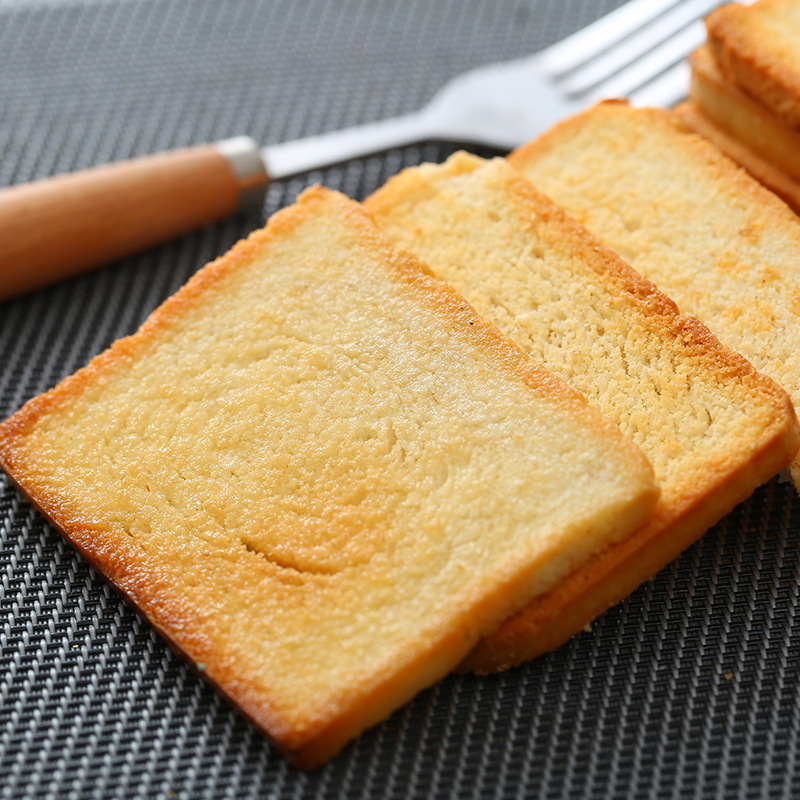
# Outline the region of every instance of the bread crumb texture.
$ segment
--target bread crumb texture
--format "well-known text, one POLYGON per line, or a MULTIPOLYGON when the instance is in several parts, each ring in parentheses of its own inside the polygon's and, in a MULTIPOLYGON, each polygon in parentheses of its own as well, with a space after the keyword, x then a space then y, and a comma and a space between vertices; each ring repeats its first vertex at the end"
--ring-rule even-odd
MULTIPOLYGON (((797 447, 796 421, 786 394, 735 353, 722 346, 698 320, 681 315, 673 302, 605 247, 502 160, 488 162, 460 152, 443 165, 426 165, 403 172, 366 201, 378 222, 396 241, 418 253, 441 279, 451 282, 472 304, 532 356, 584 394, 642 448, 653 465, 662 493, 655 514, 633 536, 582 565, 549 596, 541 597, 485 640, 467 663, 479 672, 503 668, 557 646, 673 558, 739 501, 788 463, 797 447)), ((621 224, 636 232, 645 224, 646 208, 631 201, 621 224)))
POLYGON ((651 109, 632 109, 622 103, 605 103, 566 122, 512 156, 514 166, 677 302, 682 311, 697 316, 728 346, 743 354, 755 367, 784 386, 796 405, 800 400, 800 320, 797 297, 800 275, 800 231, 797 218, 784 204, 699 137, 686 132, 670 113, 651 109))
POLYGON ((649 513, 657 495, 650 466, 640 451, 576 393, 536 366, 454 292, 428 275, 419 261, 392 248, 356 204, 317 188, 204 271, 153 314, 136 335, 117 343, 83 370, 27 405, 0 428, 0 459, 13 478, 52 521, 147 614, 160 630, 301 766, 318 765, 359 732, 452 668, 481 635, 608 541, 625 535, 649 513))
MULTIPOLYGON (((490 318, 528 353, 582 392, 644 449, 653 464, 659 482, 683 493, 691 493, 708 469, 715 448, 727 455, 732 440, 747 436, 754 425, 749 407, 756 403, 771 409, 779 392, 752 393, 761 380, 742 360, 723 348, 694 320, 680 316, 675 305, 598 243, 531 186, 517 179, 501 159, 490 163, 459 153, 445 166, 426 165, 403 174, 367 202, 381 226, 401 244, 417 252, 439 276, 461 290, 479 312, 490 318)), ((771 426, 774 414, 762 415, 760 425, 771 426)), ((764 281, 774 279, 765 268, 764 281)))

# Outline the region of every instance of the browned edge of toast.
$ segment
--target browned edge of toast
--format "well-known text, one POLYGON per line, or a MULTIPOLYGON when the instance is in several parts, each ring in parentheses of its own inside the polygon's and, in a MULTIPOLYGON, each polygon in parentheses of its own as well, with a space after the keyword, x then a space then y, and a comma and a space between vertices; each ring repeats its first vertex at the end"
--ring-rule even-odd
POLYGON ((787 466, 797 451, 798 441, 794 425, 783 427, 762 443, 749 462, 717 482, 710 496, 695 498, 668 521, 658 514, 630 537, 592 559, 565 579, 553 590, 535 599, 522 610, 505 621, 496 632, 482 640, 462 663, 458 669, 483 674, 504 670, 560 647, 574 635, 586 629, 596 617, 621 601, 672 561, 761 485, 787 466))
MULTIPOLYGON (((652 519, 630 537, 593 558, 589 563, 575 571, 550 592, 537 598, 478 645, 459 668, 482 673, 503 670, 559 647, 599 615, 623 599, 677 556, 737 505, 751 495, 754 489, 788 466, 797 453, 800 440, 796 417, 789 396, 773 380, 756 371, 743 356, 721 344, 703 323, 690 316, 679 314, 676 305, 654 285, 605 247, 564 213, 564 218, 583 236, 607 254, 605 268, 619 286, 628 284, 631 295, 649 298, 648 308, 673 318, 665 325, 686 341, 696 341, 718 360, 728 374, 750 381, 775 398, 777 407, 783 407, 782 421, 738 469, 718 474, 711 495, 705 493, 686 499, 679 511, 660 509, 652 519)), ((535 142, 522 147, 507 158, 513 166, 535 142)), ((558 134, 555 128, 541 138, 558 134)))
MULTIPOLYGON (((798 448, 798 433, 793 410, 787 394, 767 377, 757 373, 743 357, 720 344, 710 331, 694 318, 680 315, 674 303, 654 286, 520 176, 514 176, 515 189, 526 200, 535 216, 548 218, 563 228, 573 247, 579 247, 617 290, 636 299, 646 316, 656 316, 667 331, 704 350, 731 379, 747 381, 774 398, 776 417, 771 431, 736 470, 720 469, 710 499, 705 491, 682 499, 679 509, 661 509, 648 523, 626 540, 598 555, 546 594, 534 599, 525 609, 501 625, 497 632, 483 640, 462 664, 461 669, 484 673, 507 668, 559 646, 603 611, 627 595, 686 548, 759 485, 768 480, 787 465, 798 448)), ((380 213, 383 202, 390 207, 398 198, 380 189, 367 201, 367 207, 380 213)), ((407 193, 428 191, 421 181, 407 193)), ((464 157, 462 171, 474 169, 464 157)), ((413 168, 403 180, 411 184, 413 168)))
MULTIPOLYGON (((541 393, 595 425, 616 432, 615 427, 571 387, 532 361, 519 347, 478 314, 454 289, 432 277, 428 269, 412 254, 394 247, 361 207, 339 194, 316 186, 304 192, 297 204, 275 214, 265 227, 238 243, 226 254, 204 267, 151 314, 135 334, 121 339, 48 392, 32 399, 0 426, 0 465, 45 518, 158 630, 168 644, 234 704, 294 765, 311 770, 333 756, 345 743, 363 730, 364 724, 339 715, 305 731, 301 737, 292 736, 276 709, 228 668, 213 669, 215 655, 211 643, 167 580, 159 580, 157 566, 124 531, 106 531, 101 542, 90 524, 82 521, 64 498, 41 493, 31 481, 25 454, 17 444, 41 414, 65 404, 108 370, 133 360, 191 306, 208 293, 223 292, 227 276, 247 266, 271 240, 298 225, 303 216, 315 214, 320 203, 333 203, 384 256, 387 268, 454 326, 467 332, 491 354, 500 368, 516 376, 537 393, 541 393)), ((371 687, 364 702, 375 710, 372 716, 384 717, 412 695, 454 669, 482 633, 476 629, 472 641, 459 634, 435 643, 397 672, 397 678, 388 689, 385 685, 371 687), (396 685, 406 680, 418 684, 411 695, 396 685)), ((496 627, 508 612, 486 610, 496 599, 488 598, 477 614, 484 633, 496 627)), ((504 594, 513 595, 526 585, 527 576, 504 588, 504 594)), ((654 502, 657 492, 654 487, 649 502, 654 502)), ((514 601, 518 608, 525 600, 514 601)))
POLYGON ((782 57, 771 33, 763 29, 756 32, 755 27, 761 28, 760 16, 768 14, 770 5, 776 5, 775 0, 761 0, 754 6, 747 6, 736 3, 727 3, 712 11, 706 18, 707 43, 717 63, 728 81, 737 85, 747 94, 763 105, 769 108, 790 127, 800 128, 800 77, 795 67, 782 57))
POLYGON ((688 129, 706 139, 722 153, 736 163, 788 205, 796 213, 800 213, 800 184, 741 141, 735 138, 709 118, 694 102, 686 101, 675 107, 675 112, 688 129))

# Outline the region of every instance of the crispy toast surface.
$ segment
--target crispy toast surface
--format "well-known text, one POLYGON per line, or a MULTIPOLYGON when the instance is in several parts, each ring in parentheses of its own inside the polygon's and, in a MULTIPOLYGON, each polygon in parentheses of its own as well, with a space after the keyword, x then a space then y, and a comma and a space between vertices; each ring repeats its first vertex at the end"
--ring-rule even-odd
POLYGON ((442 165, 425 165, 402 172, 365 202, 378 224, 403 246, 417 252, 441 279, 448 281, 536 359, 577 388, 641 446, 652 462, 663 493, 653 516, 630 537, 605 550, 486 637, 465 662, 464 667, 482 672, 505 668, 557 646, 652 575, 756 487, 787 465, 798 445, 795 417, 787 396, 774 382, 756 372, 741 356, 722 346, 698 320, 679 314, 675 304, 611 252, 500 159, 488 162, 461 152, 442 165))
POLYGON ((410 254, 396 249, 356 203, 318 187, 199 273, 139 329, 0 425, 0 462, 20 488, 92 563, 190 660, 298 765, 312 768, 336 753, 346 742, 454 667, 478 640, 531 596, 546 590, 588 556, 638 526, 657 500, 652 470, 642 452, 575 391, 538 366, 410 254))
POLYGON ((796 0, 760 0, 747 6, 729 2, 714 11, 706 18, 708 42, 715 59, 728 81, 737 85, 758 102, 769 108, 789 126, 800 129, 800 3, 796 0))
MULTIPOLYGON (((691 85, 690 98, 695 107, 711 122, 726 134, 772 166, 778 175, 783 175, 793 183, 800 180, 800 131, 788 126, 770 111, 725 79, 707 47, 703 46, 690 56, 691 74, 691 85)), ((727 149, 722 149, 725 154, 731 156, 727 149)), ((741 158, 733 158, 740 164, 741 158)))
POLYGON ((790 177, 784 169, 777 166, 752 147, 746 144, 729 130, 708 116, 704 110, 691 100, 687 100, 675 107, 674 111, 686 128, 708 140, 724 154, 743 168, 758 181, 783 200, 796 214, 800 214, 800 183, 790 177))
MULTIPOLYGON (((800 400, 800 356, 795 343, 800 340, 800 223, 789 207, 706 140, 688 130, 675 113, 658 109, 633 109, 623 102, 605 102, 567 120, 514 153, 509 160, 522 173, 674 300, 683 311, 699 317, 723 343, 741 353, 758 369, 782 385, 796 405, 800 400)), ((797 462, 793 463, 793 477, 798 485, 797 462)))

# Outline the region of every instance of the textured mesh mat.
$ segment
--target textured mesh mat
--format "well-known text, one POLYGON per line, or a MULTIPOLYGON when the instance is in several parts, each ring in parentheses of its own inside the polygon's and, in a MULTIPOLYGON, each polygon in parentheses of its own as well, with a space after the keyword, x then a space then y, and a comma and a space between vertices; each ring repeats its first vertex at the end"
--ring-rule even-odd
MULTIPOLYGON (((452 676, 425 692, 310 776, 294 770, 232 709, 178 660, 159 638, 7 483, 0 479, 0 798, 197 798, 764 798, 800 796, 798 760, 800 640, 797 635, 800 505, 791 486, 773 480, 707 534, 696 546, 558 651, 508 673, 492 677, 452 676)), ((268 143, 409 110, 424 102, 447 77, 478 63, 522 55, 554 41, 616 5, 615 0, 157 0, 64 3, 0 0, 0 184, 11 184, 107 161, 246 132, 268 143)), ((196 270, 262 221, 260 213, 214 225, 174 243, 0 306, 0 415, 7 415, 140 324, 150 311, 196 270)), ((276 184, 268 192, 267 214, 290 201, 305 185, 318 180, 360 199, 403 166, 444 158, 457 147, 430 141, 276 184)))

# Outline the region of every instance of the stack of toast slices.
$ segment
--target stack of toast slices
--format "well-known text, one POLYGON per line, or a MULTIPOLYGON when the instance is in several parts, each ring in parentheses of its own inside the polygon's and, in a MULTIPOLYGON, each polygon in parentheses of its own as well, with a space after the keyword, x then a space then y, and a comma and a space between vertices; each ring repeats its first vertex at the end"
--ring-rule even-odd
POLYGON ((720 7, 707 17, 707 43, 690 57, 691 83, 690 99, 677 109, 685 123, 694 130, 714 142, 716 146, 786 201, 795 211, 800 212, 800 4, 795 0, 760 0, 750 6, 731 3, 720 7))
POLYGON ((420 254, 438 276, 462 292, 473 305, 536 360, 574 386, 642 448, 653 465, 662 495, 652 516, 635 534, 595 555, 546 594, 537 597, 480 643, 462 665, 482 673, 510 667, 559 645, 665 565, 791 457, 794 424, 785 393, 738 354, 724 347, 701 322, 680 312, 676 304, 502 160, 485 162, 462 152, 443 165, 427 165, 401 173, 365 202, 379 224, 397 242, 420 254))
MULTIPOLYGON (((575 389, 536 363, 413 255, 396 247, 356 202, 318 187, 194 277, 152 314, 142 327, 0 425, 0 461, 23 492, 210 682, 218 687, 299 766, 312 769, 332 756, 350 739, 459 665, 477 643, 532 598, 550 590, 589 558, 626 539, 649 519, 660 496, 651 465, 640 448, 575 389)), ((769 437, 789 421, 775 416, 769 437)))
POLYGON ((759 486, 786 469, 800 486, 800 433, 794 409, 800 390, 800 221, 785 203, 687 126, 680 114, 613 101, 573 117, 504 159, 485 160, 466 153, 403 171, 361 204, 321 187, 312 188, 227 254, 203 268, 136 331, 0 424, 0 466, 43 515, 148 619, 166 640, 300 768, 315 768, 423 689, 455 669, 484 673, 509 668, 560 645, 658 571, 759 486))

